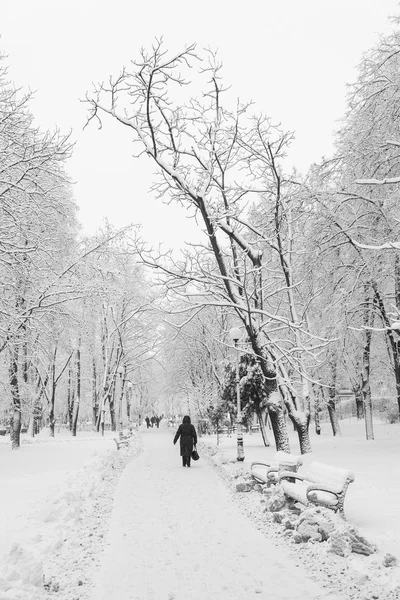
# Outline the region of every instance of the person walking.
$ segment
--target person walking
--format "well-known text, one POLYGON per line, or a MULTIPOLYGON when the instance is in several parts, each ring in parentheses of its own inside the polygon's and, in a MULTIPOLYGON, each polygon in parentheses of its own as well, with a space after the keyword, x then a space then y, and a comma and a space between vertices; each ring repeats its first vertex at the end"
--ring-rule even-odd
POLYGON ((194 427, 191 423, 191 418, 187 415, 183 417, 182 424, 180 424, 173 440, 174 446, 180 437, 180 454, 182 458, 182 466, 190 467, 191 455, 194 447, 197 443, 197 435, 196 431, 194 427))
POLYGON ((148 416, 147 415, 145 419, 147 426, 148 429, 150 426, 150 420, 148 416))

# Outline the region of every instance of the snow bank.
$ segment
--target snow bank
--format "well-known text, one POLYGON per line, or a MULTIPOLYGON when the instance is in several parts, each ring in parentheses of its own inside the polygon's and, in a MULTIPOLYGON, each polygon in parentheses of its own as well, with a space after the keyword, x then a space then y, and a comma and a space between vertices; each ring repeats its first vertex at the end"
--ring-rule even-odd
MULTIPOLYGON (((396 517, 400 492, 400 469, 397 459, 400 449, 400 428, 398 424, 375 423, 375 440, 366 442, 363 424, 352 418, 341 422, 343 437, 333 438, 326 423, 322 436, 317 436, 311 431, 313 453, 303 456, 305 465, 316 460, 355 471, 356 480, 350 487, 346 496, 345 509, 348 523, 355 526, 368 541, 378 546, 378 552, 368 557, 353 554, 346 558, 334 556, 328 553, 326 544, 295 544, 288 539, 283 528, 272 521, 272 516, 264 512, 260 494, 256 492, 236 494, 236 498, 244 511, 266 535, 275 537, 277 544, 289 545, 317 579, 325 580, 330 585, 334 582, 338 592, 346 593, 348 598, 374 598, 374 590, 384 591, 386 599, 400 599, 400 566, 384 567, 386 553, 394 554, 400 561, 400 523, 396 517)), ((259 433, 244 436, 245 461, 236 462, 236 437, 222 437, 218 450, 216 446, 216 436, 203 436, 199 445, 204 456, 209 458, 232 490, 237 476, 249 473, 251 462, 257 460, 267 461, 275 454, 275 447, 264 447, 259 433)), ((292 452, 298 452, 298 440, 291 432, 290 437, 292 452)))
POLYGON ((0 522, 3 556, 0 560, 0 600, 39 600, 54 595, 61 600, 76 597, 79 587, 79 598, 83 598, 88 572, 100 553, 112 506, 113 494, 120 474, 131 457, 140 452, 139 438, 135 435, 129 448, 124 448, 118 451, 112 439, 86 438, 86 444, 78 439, 63 444, 56 438, 45 445, 46 453, 39 446, 39 440, 35 438, 35 448, 26 448, 27 456, 22 449, 7 456, 1 455, 3 463, 11 462, 15 470, 8 486, 13 492, 7 497, 1 496, 0 507, 8 513, 8 518, 0 522), (72 472, 63 469, 66 465, 75 467, 80 457, 82 464, 82 452, 87 455, 82 467, 72 472), (37 471, 35 475, 24 473, 26 462, 31 462, 37 471), (14 511, 11 502, 14 497, 18 509, 14 511), (57 456, 57 462, 52 461, 52 454, 57 456), (36 483, 36 488, 32 483, 32 476, 36 483), (9 540, 8 548, 3 542, 9 540), (98 449, 93 453, 93 446, 98 449))

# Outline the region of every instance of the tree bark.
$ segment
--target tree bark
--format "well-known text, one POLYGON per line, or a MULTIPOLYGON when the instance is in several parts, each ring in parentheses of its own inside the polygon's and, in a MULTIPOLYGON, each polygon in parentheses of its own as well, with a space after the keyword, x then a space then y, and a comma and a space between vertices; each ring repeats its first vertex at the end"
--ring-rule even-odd
POLYGON ((370 350, 372 334, 372 330, 365 330, 363 334, 364 336, 364 340, 363 363, 361 377, 362 384, 361 389, 364 407, 365 431, 367 440, 373 440, 374 438, 372 411, 372 403, 370 383, 370 350))
POLYGON ((77 389, 75 412, 72 431, 72 435, 76 437, 80 405, 81 395, 81 340, 79 339, 77 351, 76 366, 76 391, 77 389))
POLYGON ((92 427, 94 431, 98 430, 97 421, 98 423, 99 407, 98 396, 96 386, 97 379, 97 375, 96 362, 95 357, 93 357, 92 364, 92 415, 93 427, 92 427))
POLYGON ((282 383, 279 387, 281 394, 284 399, 284 403, 288 410, 288 415, 298 435, 301 454, 312 452, 311 444, 309 434, 310 412, 309 410, 303 411, 297 409, 297 399, 292 396, 290 391, 286 385, 282 383))
POLYGON ((356 416, 358 420, 360 420, 364 418, 364 404, 361 390, 362 389, 358 388, 355 391, 354 389, 356 408, 356 416))
POLYGON ((74 406, 75 400, 75 388, 72 383, 73 379, 73 368, 71 364, 68 373, 68 381, 67 404, 67 415, 69 426, 70 431, 72 431, 73 423, 74 406))
POLYGON ((21 415, 21 400, 19 391, 18 376, 18 348, 15 344, 11 350, 11 354, 9 370, 12 404, 12 422, 10 425, 11 441, 13 450, 20 448, 21 415))
POLYGON ((336 408, 336 390, 333 388, 329 388, 329 398, 327 402, 327 408, 330 421, 332 429, 333 436, 341 436, 341 430, 336 408))
POLYGON ((266 408, 262 408, 262 409, 258 406, 257 405, 256 410, 258 420, 263 441, 265 447, 269 447, 271 445, 267 437, 267 435, 265 423, 265 415, 268 415, 268 412, 266 408))
POLYGON ((54 349, 52 366, 51 369, 52 376, 51 377, 51 393, 50 400, 49 417, 50 437, 54 437, 55 433, 55 414, 54 410, 55 406, 56 384, 56 367, 57 347, 57 343, 54 349))
POLYGON ((317 435, 321 435, 320 414, 320 394, 314 387, 314 394, 313 392, 314 402, 314 413, 315 431, 317 435))

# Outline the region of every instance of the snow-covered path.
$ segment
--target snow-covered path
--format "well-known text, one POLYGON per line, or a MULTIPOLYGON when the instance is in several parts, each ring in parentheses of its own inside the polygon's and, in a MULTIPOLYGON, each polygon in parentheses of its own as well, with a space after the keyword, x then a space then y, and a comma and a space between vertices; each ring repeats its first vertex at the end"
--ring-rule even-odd
POLYGON ((144 452, 127 465, 118 484, 106 547, 91 596, 92 600, 204 600, 247 600, 251 598, 274 600, 333 599, 338 597, 318 588, 301 570, 301 566, 262 535, 239 510, 232 500, 229 492, 211 466, 201 459, 189 469, 181 466, 178 445, 172 446, 173 431, 161 429, 151 429, 143 433, 144 452))

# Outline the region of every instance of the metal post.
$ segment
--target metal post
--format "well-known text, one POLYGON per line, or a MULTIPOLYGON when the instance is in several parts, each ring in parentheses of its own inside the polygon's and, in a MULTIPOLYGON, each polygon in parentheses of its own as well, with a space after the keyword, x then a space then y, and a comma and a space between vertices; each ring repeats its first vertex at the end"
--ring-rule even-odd
MULTIPOLYGON (((243 461, 245 457, 244 454, 243 440, 242 423, 241 405, 240 396, 240 390, 239 367, 239 352, 236 352, 236 383, 237 405, 237 461, 243 461)), ((238 340, 234 340, 236 351, 238 348, 238 340)))

